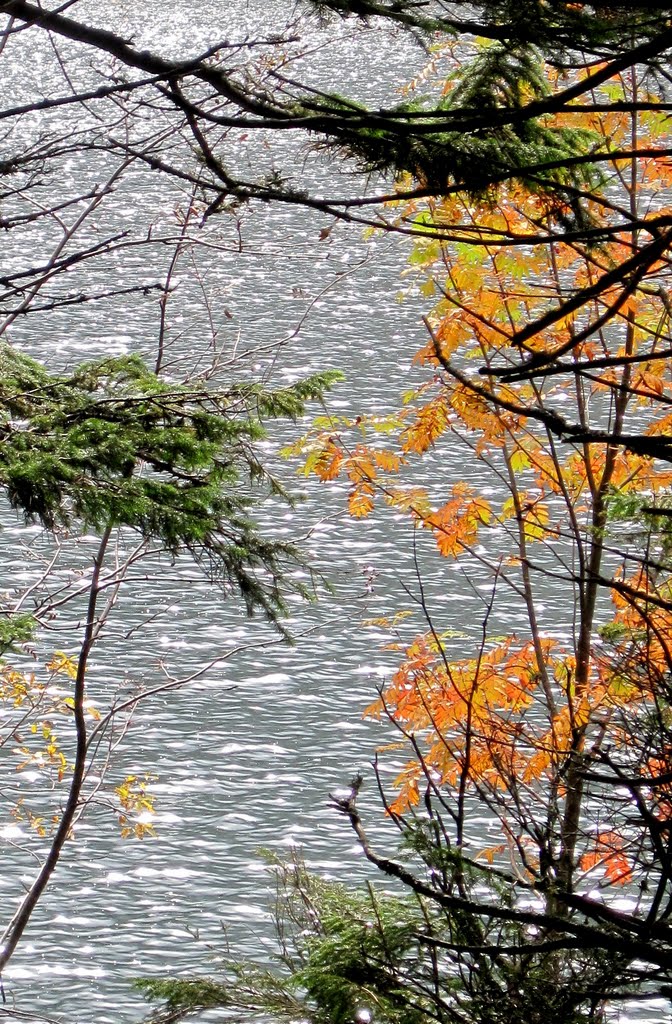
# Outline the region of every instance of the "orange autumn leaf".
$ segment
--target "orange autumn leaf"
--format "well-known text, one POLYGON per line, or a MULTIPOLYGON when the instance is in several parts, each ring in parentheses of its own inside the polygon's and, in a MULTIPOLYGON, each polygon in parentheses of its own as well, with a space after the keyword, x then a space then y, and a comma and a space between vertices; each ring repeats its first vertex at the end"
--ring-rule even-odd
POLYGON ((477 539, 480 526, 490 523, 492 513, 490 505, 484 498, 472 497, 471 489, 466 484, 455 484, 452 490, 452 498, 440 508, 423 518, 423 525, 434 533, 438 549, 446 557, 457 557, 468 547, 474 544, 477 539))
POLYGON ((445 394, 442 392, 419 408, 414 410, 400 437, 403 452, 422 454, 435 444, 448 428, 450 424, 450 408, 445 394))
POLYGON ((605 877, 611 884, 620 885, 628 884, 632 879, 632 866, 625 852, 625 841, 621 835, 613 832, 598 833, 593 848, 582 855, 580 863, 581 869, 586 873, 599 867, 602 871, 605 877))
POLYGON ((351 516, 355 518, 362 518, 368 516, 374 507, 374 501, 371 487, 361 486, 352 490, 348 497, 348 511, 351 516))

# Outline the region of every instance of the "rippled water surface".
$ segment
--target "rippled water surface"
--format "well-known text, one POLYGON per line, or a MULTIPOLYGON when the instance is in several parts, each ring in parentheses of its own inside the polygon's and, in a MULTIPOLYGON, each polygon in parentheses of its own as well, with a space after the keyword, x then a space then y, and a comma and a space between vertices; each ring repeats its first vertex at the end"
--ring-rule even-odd
MULTIPOLYGON (((92 665, 89 689, 103 705, 121 688, 159 683, 167 671, 181 677, 226 654, 200 680, 142 705, 115 757, 115 773, 150 771, 157 775, 157 837, 143 842, 123 841, 104 808, 85 817, 5 977, 8 996, 18 1007, 75 1022, 134 1022, 141 1014, 130 983, 137 976, 204 969, 211 945, 227 939, 234 950, 256 954, 270 943, 267 884, 258 848, 280 851, 301 843, 311 864, 345 879, 363 870, 353 839, 327 805, 327 792, 369 762, 384 733, 360 714, 394 662, 374 631, 361 628, 362 619, 413 604, 404 587, 413 589, 416 571, 408 528, 390 515, 376 514, 365 525, 342 518, 344 489, 336 484, 318 487, 280 466, 286 482, 305 496, 294 511, 271 499, 259 511, 260 526, 274 535, 305 540, 306 548, 335 591, 316 606, 295 603, 290 626, 298 641, 290 649, 262 622, 247 619, 188 564, 154 564, 124 592, 92 665)), ((363 239, 359 230, 336 226, 326 240, 318 240, 325 218, 293 209, 262 206, 243 216, 240 236, 231 221, 213 227, 210 246, 179 266, 169 312, 172 359, 196 351, 214 330, 224 353, 258 348, 258 369, 277 383, 323 368, 342 368, 347 379, 333 391, 328 407, 336 414, 392 409, 413 377, 409 359, 423 338, 419 300, 395 301, 406 252, 403 240, 363 239)), ((24 350, 58 366, 110 352, 155 353, 158 303, 151 295, 16 321, 10 338, 24 350)), ((197 53, 222 35, 261 34, 288 5, 258 2, 126 4, 86 4, 91 19, 168 53, 197 53)), ((317 85, 326 85, 337 68, 339 89, 368 99, 385 97, 424 60, 421 53, 395 36, 382 36, 377 50, 364 49, 359 33, 343 26, 340 39, 328 42, 315 28, 303 69, 317 85)), ((173 208, 185 199, 178 191, 166 196, 151 173, 137 169, 127 177, 90 230, 101 234, 152 220, 168 235, 175 227, 173 208)), ((418 554, 432 608, 443 627, 467 629, 479 622, 478 576, 468 580, 422 547, 418 554)), ((89 287, 163 280, 170 253, 158 243, 155 248, 126 248, 91 266, 89 287)), ((21 529, 8 513, 2 539, 8 585, 38 570, 19 545, 33 540, 37 559, 43 540, 21 529)), ((49 53, 35 54, 29 73, 16 49, 17 91, 49 90, 43 75, 56 73, 49 53)), ((447 442, 432 466, 438 491, 462 477, 464 453, 447 442)), ((4 915, 32 865, 10 849, 0 884, 4 915)), ((73 157, 63 189, 100 181, 109 170, 82 155, 73 157)), ((65 582, 89 562, 94 546, 86 541, 64 554, 59 571, 65 582)), ((19 264, 47 243, 36 228, 13 242, 6 258, 19 264)), ((311 168, 327 190, 348 191, 353 182, 323 160, 311 168)), ((76 650, 75 624, 62 623, 44 645, 76 650)), ((269 438, 268 459, 300 429, 284 425, 269 438)), ((385 835, 370 780, 363 804, 385 835)), ((288 138, 281 143, 283 160, 296 142, 288 138)), ((517 617, 513 607, 504 610, 508 629, 517 617)), ((82 58, 79 72, 85 80, 89 64, 82 58)))
MULTIPOLYGON (((360 717, 390 661, 360 621, 399 602, 399 583, 412 568, 403 530, 385 517, 364 529, 342 518, 343 490, 338 486, 316 488, 279 466, 291 488, 306 494, 294 512, 270 500, 259 511, 260 526, 275 536, 301 539, 335 591, 313 607, 296 602, 290 626, 298 641, 291 649, 260 621, 251 622, 188 564, 150 566, 124 592, 91 666, 89 690, 103 706, 118 692, 165 681, 162 669, 183 677, 222 655, 228 656, 195 683, 144 704, 115 755, 112 778, 149 770, 157 776, 157 837, 143 842, 122 841, 110 813, 92 808, 83 821, 4 978, 8 999, 20 1009, 74 1022, 137 1020, 143 1014, 130 983, 138 975, 208 969, 209 946, 227 941, 242 954, 262 951, 271 941, 268 886, 258 851, 302 845, 311 864, 345 878, 358 870, 359 856, 344 826, 327 807, 327 793, 370 759, 381 731, 360 717)), ((240 234, 229 221, 213 228, 207 249, 179 265, 169 312, 170 359, 191 358, 215 332, 225 357, 249 349, 259 350, 258 369, 277 384, 312 371, 340 367, 348 379, 334 391, 329 407, 336 413, 391 408, 407 380, 409 357, 422 335, 417 308, 394 301, 404 260, 403 245, 337 227, 320 243, 324 218, 288 208, 257 207, 243 218, 240 234)), ((54 367, 109 353, 137 351, 151 359, 156 349, 158 303, 150 294, 15 321, 9 336, 14 344, 54 367)), ((89 18, 170 54, 198 52, 223 35, 233 39, 277 25, 285 5, 239 2, 222 4, 87 4, 89 18)), ((392 92, 420 52, 401 52, 395 37, 384 37, 376 52, 362 50, 358 33, 342 28, 340 42, 311 31, 312 54, 302 66, 318 85, 328 83, 331 69, 338 66, 341 89, 366 99, 392 92)), ((147 222, 168 237, 177 230, 173 210, 186 200, 177 188, 168 194, 150 172, 132 169, 87 229, 93 240, 122 231, 139 236, 147 222)), ((163 280, 171 253, 160 245, 135 249, 128 246, 79 272, 88 291, 163 280)), ((18 44, 2 58, 16 76, 17 103, 38 91, 60 94, 64 89, 46 39, 44 52, 24 53, 18 44)), ((38 531, 26 531, 6 512, 3 554, 7 586, 35 578, 46 546, 38 531)), ((66 196, 104 181, 116 162, 77 153, 65 164, 59 187, 66 196)), ((42 223, 12 238, 2 265, 15 270, 49 251, 55 238, 42 223)), ((34 865, 19 848, 7 847, 0 885, 5 916, 34 865)), ((90 563, 94 540, 75 546, 65 542, 56 582, 69 583, 90 563)), ((79 633, 76 607, 44 645, 75 651, 79 633)), ((352 188, 352 182, 322 159, 310 172, 341 193, 352 188)), ((283 426, 269 439, 268 458, 300 428, 283 426)), ((77 56, 71 70, 83 83, 91 73, 88 58, 77 56)), ((289 138, 281 143, 281 159, 304 160, 289 138)), ((77 128, 71 110, 61 114, 63 130, 77 128)), ((46 124, 37 116, 24 127, 38 135, 46 124)), ((60 43, 61 55, 71 58, 74 48, 60 43)))

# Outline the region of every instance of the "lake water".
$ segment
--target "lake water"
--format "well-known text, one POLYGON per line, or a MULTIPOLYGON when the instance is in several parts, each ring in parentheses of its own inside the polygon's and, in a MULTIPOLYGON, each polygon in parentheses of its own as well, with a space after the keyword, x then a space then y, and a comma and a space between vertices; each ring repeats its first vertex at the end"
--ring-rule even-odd
MULTIPOLYGON (((380 649, 381 635, 361 627, 362 619, 410 604, 403 590, 415 574, 406 525, 382 514, 363 525, 343 518, 344 487, 318 487, 278 465, 293 490, 306 494, 294 512, 270 499, 258 510, 260 527, 274 535, 300 540, 335 590, 315 607, 296 603, 290 624, 298 642, 290 649, 263 622, 246 620, 236 603, 225 599, 188 564, 149 563, 126 585, 105 637, 96 649, 89 678, 89 694, 103 706, 121 690, 160 683, 168 672, 183 677, 223 654, 228 657, 195 683, 142 705, 114 757, 111 780, 146 771, 156 774, 157 838, 122 842, 113 816, 104 808, 88 810, 3 979, 10 1008, 74 1023, 137 1021, 143 1013, 131 986, 133 977, 206 970, 212 949, 226 941, 242 956, 271 949, 270 892, 259 848, 282 852, 299 843, 311 865, 342 878, 362 876, 361 858, 343 823, 327 806, 328 792, 368 764, 384 733, 360 717, 394 660, 380 649)), ((168 315, 170 356, 192 359, 215 333, 224 354, 257 349, 257 371, 278 384, 315 370, 340 367, 348 380, 334 390, 328 406, 336 414, 390 410, 412 378, 408 361, 423 337, 418 303, 395 301, 405 257, 405 244, 338 226, 321 242, 318 233, 332 222, 289 207, 257 206, 244 215, 239 233, 231 218, 211 224, 198 238, 208 242, 178 264, 168 315)), ((176 235, 175 207, 187 203, 178 186, 166 189, 152 172, 132 166, 81 236, 96 241, 125 230, 124 247, 71 272, 53 290, 110 290, 164 279, 171 251, 159 239, 176 235), (158 240, 155 245, 128 246, 144 238, 150 222, 158 240)), ((5 334, 17 347, 57 367, 104 354, 137 351, 151 358, 156 350, 159 301, 138 295, 13 320, 5 334)), ((90 3, 81 14, 168 53, 195 53, 222 36, 261 35, 287 8, 280 3, 185 4, 143 6, 90 3)), ((365 49, 359 33, 343 25, 336 40, 310 29, 310 53, 301 66, 319 87, 338 66, 340 89, 365 99, 388 96, 424 56, 392 35, 382 35, 377 50, 365 49)), ((58 60, 66 60, 75 83, 91 80, 89 61, 73 45, 28 37, 12 40, 2 57, 6 103, 65 91, 58 60)), ((2 539, 6 590, 35 579, 48 546, 37 530, 26 531, 7 511, 2 539)), ((15 271, 45 259, 58 242, 59 225, 43 221, 7 239, 2 266, 15 271)), ((6 825, 0 888, 6 919, 33 867, 27 838, 6 825)), ((118 162, 99 153, 75 153, 63 157, 57 192, 64 199, 103 182, 118 162)), ((309 159, 307 174, 342 193, 354 185, 336 166, 296 152, 296 140, 285 139, 276 158, 261 146, 258 161, 309 159)), ((438 611, 470 601, 457 572, 440 567, 429 553, 423 556, 438 611)), ((95 549, 92 537, 76 543, 66 538, 52 585, 77 587, 95 549)), ((56 647, 76 653, 81 607, 74 603, 37 648, 42 661, 56 647)), ((57 116, 23 119, 25 137, 37 139, 45 130, 80 131, 82 113, 66 108, 57 116)), ((300 429, 282 424, 268 441, 268 459, 300 429)), ((384 835, 370 772, 363 804, 384 835)), ((36 809, 44 797, 36 780, 26 800, 36 809)), ((3 789, 8 802, 16 791, 17 778, 9 775, 3 789)), ((448 452, 440 474, 460 475, 448 452)), ((243 146, 236 159, 254 159, 243 146)))
MULTIPOLYGON (((144 842, 122 841, 110 812, 90 808, 4 977, 9 1006, 73 1024, 137 1021, 142 1013, 130 984, 138 976, 205 971, 214 946, 253 956, 272 951, 269 886, 259 849, 281 852, 300 844, 310 865, 343 879, 364 877, 362 858, 342 821, 328 807, 328 793, 362 767, 368 775, 362 805, 380 842, 394 841, 381 817, 369 763, 387 732, 360 715, 394 665, 394 655, 381 649, 382 634, 362 626, 363 619, 414 606, 416 569, 408 524, 383 511, 362 524, 343 517, 345 488, 339 483, 319 487, 278 462, 278 472, 303 499, 293 511, 271 499, 258 509, 259 527, 275 536, 299 540, 335 590, 316 605, 294 604, 289 624, 297 643, 289 648, 262 621, 248 620, 186 562, 149 561, 125 587, 105 637, 96 649, 89 678, 89 693, 103 706, 118 692, 188 675, 221 657, 198 681, 142 704, 114 758, 111 779, 146 771, 157 775, 157 836, 144 842)), ((233 218, 213 219, 178 265, 168 312, 169 357, 191 362, 212 340, 224 357, 255 350, 256 371, 278 384, 324 368, 341 368, 347 377, 328 400, 335 415, 391 410, 417 375, 409 360, 425 336, 420 319, 427 300, 396 301, 408 247, 402 239, 363 238, 359 230, 336 225, 323 241, 319 232, 332 222, 292 207, 257 206, 243 214, 240 231, 233 218)), ((166 189, 154 173, 133 165, 86 227, 92 241, 127 230, 123 248, 71 272, 55 289, 96 291, 164 280, 172 250, 161 240, 176 235, 175 208, 188 202, 178 183, 166 189), (130 246, 145 239, 150 223, 155 243, 130 246)), ((156 350, 159 301, 149 293, 15 319, 6 334, 16 346, 56 367, 111 353, 137 351, 151 359, 156 350)), ((200 52, 217 39, 259 35, 282 22, 287 4, 232 0, 222 4, 153 2, 150 8, 120 1, 77 8, 96 23, 171 54, 200 52)), ((382 34, 373 50, 357 30, 343 24, 334 39, 312 27, 307 34, 310 52, 296 69, 324 88, 338 69, 338 89, 366 100, 385 99, 425 61, 421 51, 393 34, 382 34)), ((430 608, 443 628, 479 629, 483 580, 437 558, 427 537, 417 553, 430 608)), ((52 41, 24 34, 2 54, 6 103, 65 89, 52 41)), ((338 165, 296 149, 296 139, 286 138, 275 152, 234 138, 232 159, 271 166, 288 162, 323 188, 342 194, 354 186, 338 165)), ((6 512, 2 541, 6 590, 34 579, 48 546, 6 512)), ((58 189, 66 197, 105 181, 116 161, 90 151, 63 157, 58 189)), ((58 225, 41 222, 6 239, 3 267, 32 266, 57 243, 58 225)), ((93 539, 64 540, 54 585, 77 587, 95 549, 93 539)), ((0 880, 5 919, 33 866, 29 855, 7 843, 0 880)), ((447 440, 433 463, 433 483, 439 494, 464 475, 464 450, 447 440)), ((76 652, 79 608, 75 603, 43 639, 40 658, 59 647, 76 652)), ((58 123, 64 132, 80 129, 79 115, 66 108, 54 119, 31 118, 21 125, 29 138, 58 123)), ((72 45, 55 42, 76 83, 90 81, 92 68, 72 45)), ((265 447, 269 461, 301 428, 278 424, 265 447)), ((502 602, 497 611, 509 631, 521 617, 515 603, 502 602)), ((11 798, 18 781, 7 778, 4 792, 11 798)))

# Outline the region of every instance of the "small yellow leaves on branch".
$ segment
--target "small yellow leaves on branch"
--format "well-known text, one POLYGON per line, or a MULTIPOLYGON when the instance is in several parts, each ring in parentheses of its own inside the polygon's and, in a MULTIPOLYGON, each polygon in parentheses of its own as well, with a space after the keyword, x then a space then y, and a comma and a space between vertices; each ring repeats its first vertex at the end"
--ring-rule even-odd
POLYGON ((543 540, 548 537, 548 530, 549 514, 547 506, 543 503, 537 500, 535 501, 524 501, 521 509, 523 530, 525 538, 528 542, 533 542, 543 540))
POLYGON ((374 491, 372 485, 361 484, 352 490, 348 497, 348 512, 354 518, 362 518, 368 515, 374 509, 374 491))
POLYGON ((328 437, 322 440, 318 439, 308 453, 302 471, 305 476, 313 474, 324 482, 335 479, 339 476, 345 456, 343 451, 335 442, 334 438, 328 437))
POLYGON ((76 679, 77 675, 77 663, 62 651, 55 651, 51 660, 46 664, 46 668, 53 673, 66 675, 71 679, 76 679))
POLYGON ((156 835, 153 825, 155 814, 154 798, 150 790, 151 782, 156 780, 154 776, 146 774, 141 778, 134 775, 128 775, 122 783, 115 788, 118 805, 117 814, 123 838, 133 837, 142 839, 156 835))
POLYGON ((20 798, 11 811, 11 815, 14 820, 19 823, 27 823, 31 830, 42 838, 46 837, 48 833, 47 823, 44 818, 34 813, 27 807, 23 798, 20 798))
POLYGON ((50 720, 44 720, 40 722, 33 722, 29 728, 30 735, 42 740, 42 745, 36 748, 23 745, 15 749, 15 753, 19 755, 22 759, 15 769, 19 771, 30 768, 45 772, 53 779, 54 774, 58 782, 62 781, 68 769, 68 762, 60 746, 57 735, 50 720))
POLYGON ((408 609, 400 610, 389 616, 384 616, 368 618, 362 621, 362 626, 367 627, 392 630, 396 628, 399 624, 414 614, 408 609))
POLYGON ((0 701, 10 703, 16 708, 22 707, 27 701, 34 707, 42 700, 45 688, 44 684, 39 682, 32 673, 23 673, 5 665, 0 668, 0 701))

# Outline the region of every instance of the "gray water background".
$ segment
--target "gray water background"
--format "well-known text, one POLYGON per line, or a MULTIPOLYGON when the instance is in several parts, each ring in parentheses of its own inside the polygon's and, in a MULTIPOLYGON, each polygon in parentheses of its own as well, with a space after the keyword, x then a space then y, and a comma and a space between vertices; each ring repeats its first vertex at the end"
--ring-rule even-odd
MULTIPOLYGON (((345 486, 296 478, 290 466, 277 469, 303 499, 293 511, 270 499, 258 510, 259 525, 273 535, 300 540, 335 592, 313 606, 295 602, 289 624, 298 641, 290 648, 259 620, 247 621, 236 603, 225 599, 187 563, 151 565, 124 593, 90 670, 89 691, 103 705, 125 687, 162 681, 162 667, 184 676, 233 649, 243 648, 194 683, 141 706, 115 758, 113 777, 146 770, 157 775, 157 837, 143 842, 122 841, 112 816, 92 809, 78 829, 4 979, 11 1004, 74 1024, 136 1021, 141 1015, 133 977, 206 971, 213 949, 227 947, 237 955, 272 955, 271 891, 259 848, 282 854, 299 844, 310 866, 344 881, 365 877, 361 854, 342 820, 328 806, 328 793, 363 768, 368 779, 361 804, 379 843, 395 841, 381 815, 369 764, 377 745, 391 738, 388 731, 360 715, 395 666, 395 654, 381 648, 383 633, 361 626, 364 619, 408 608, 415 611, 416 567, 409 523, 383 510, 362 524, 343 516, 345 486)), ((347 380, 334 389, 327 407, 336 416, 396 409, 401 391, 424 378, 409 362, 425 336, 420 318, 428 302, 413 295, 397 302, 409 243, 335 226, 327 240, 318 240, 326 218, 289 207, 259 206, 244 214, 242 253, 232 223, 212 228, 219 250, 198 250, 196 262, 211 298, 211 314, 224 350, 258 349, 257 370, 276 384, 322 368, 341 368, 347 380)), ((56 367, 107 353, 137 351, 151 358, 157 340, 158 304, 150 295, 16 321, 9 335, 16 346, 56 367)), ((152 2, 150 13, 123 2, 87 5, 91 19, 169 53, 196 53, 221 36, 238 37, 284 22, 288 4, 238 1, 221 5, 152 2)), ((423 52, 396 34, 381 34, 376 49, 348 24, 327 35, 312 27, 312 52, 299 68, 324 88, 338 71, 338 90, 371 102, 395 98, 397 86, 426 61, 423 52)), ((428 600, 438 623, 466 634, 479 628, 488 579, 438 559, 427 537, 416 552, 428 600)), ((141 169, 132 172, 100 213, 95 231, 130 225, 139 237, 148 221, 168 230, 179 192, 168 198, 160 179, 141 169)), ((169 313, 174 356, 197 352, 211 331, 197 281, 185 260, 169 313)), ((111 281, 156 281, 164 275, 169 254, 159 247, 125 250, 86 269, 90 288, 111 281)), ((46 541, 7 514, 1 539, 6 586, 33 578, 46 541)), ((15 59, 15 96, 63 87, 49 47, 27 60, 19 45, 3 58, 3 69, 15 59)), ((333 160, 313 158, 289 139, 281 142, 279 163, 288 156, 328 189, 346 191, 354 185, 333 160)), ((464 450, 448 438, 432 460, 432 486, 439 497, 466 474, 464 450)), ((4 916, 16 898, 18 880, 30 878, 31 861, 7 846, 0 881, 4 916)), ((58 571, 63 583, 76 583, 94 551, 93 537, 65 543, 58 571)), ((17 266, 48 245, 39 228, 9 242, 2 265, 17 266)), ((103 178, 104 167, 78 155, 66 169, 62 189, 103 178)), ((44 636, 44 653, 59 646, 76 652, 76 614, 44 636)), ((518 604, 505 600, 496 608, 502 631, 526 625, 518 604)), ((273 430, 265 449, 270 460, 301 428, 284 424, 273 430)), ((468 481, 486 493, 491 484, 474 465, 468 481)), ((559 633, 565 628, 558 608, 549 608, 548 623, 559 633)), ((383 778, 394 775, 394 757, 382 761, 383 778)), ((484 846, 492 823, 481 821, 484 846)), ((80 74, 89 74, 87 58, 81 57, 80 74)), ((276 160, 260 147, 259 160, 276 160)))

